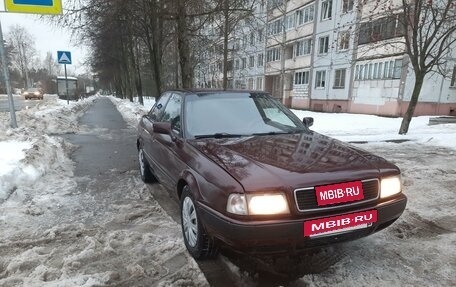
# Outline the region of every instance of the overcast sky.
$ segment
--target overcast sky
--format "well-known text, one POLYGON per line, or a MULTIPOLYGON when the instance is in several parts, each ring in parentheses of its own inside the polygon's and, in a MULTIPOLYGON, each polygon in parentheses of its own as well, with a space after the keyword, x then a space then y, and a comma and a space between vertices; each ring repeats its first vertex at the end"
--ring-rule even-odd
MULTIPOLYGON (((4 36, 6 40, 8 32, 11 26, 18 24, 24 27, 28 32, 34 36, 35 43, 35 47, 43 60, 48 51, 52 52, 55 58, 57 58, 57 51, 61 50, 72 52, 72 59, 73 65, 68 65, 67 67, 70 73, 83 73, 88 70, 83 65, 88 54, 87 48, 79 45, 75 39, 71 39, 71 32, 51 25, 42 20, 39 19, 39 16, 31 14, 23 14, 2 12, 0 15, 0 19, 4 36)), ((5 12, 4 1, 0 0, 0 10, 5 12)), ((65 10, 65 0, 63 0, 63 6, 65 10)))

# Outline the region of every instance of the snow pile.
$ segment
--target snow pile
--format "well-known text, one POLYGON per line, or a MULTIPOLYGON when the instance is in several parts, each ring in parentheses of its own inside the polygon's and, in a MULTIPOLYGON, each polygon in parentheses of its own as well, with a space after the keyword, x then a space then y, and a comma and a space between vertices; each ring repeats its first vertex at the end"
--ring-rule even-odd
POLYGON ((74 133, 78 131, 77 119, 84 111, 96 98, 93 98, 78 102, 71 102, 69 106, 65 101, 60 100, 55 96, 47 96, 44 101, 40 102, 37 106, 16 113, 19 129, 9 129, 9 113, 0 113, 2 119, 0 129, 0 202, 6 199, 20 186, 29 186, 49 171, 59 169, 68 172, 72 166, 68 167, 68 160, 65 153, 73 148, 61 139, 48 136, 54 134, 74 133))
POLYGON ((132 126, 136 128, 141 118, 148 113, 151 108, 155 102, 154 98, 144 98, 144 106, 137 102, 135 97, 135 102, 131 102, 127 100, 121 99, 111 96, 109 96, 110 100, 114 103, 126 122, 127 122, 132 126))

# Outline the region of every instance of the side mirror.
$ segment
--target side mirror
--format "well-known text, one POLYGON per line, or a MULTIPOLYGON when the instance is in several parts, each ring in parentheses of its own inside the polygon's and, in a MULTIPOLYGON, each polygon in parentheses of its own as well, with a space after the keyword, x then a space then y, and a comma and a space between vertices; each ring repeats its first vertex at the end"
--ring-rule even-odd
POLYGON ((173 134, 171 126, 171 123, 167 122, 154 122, 153 125, 153 132, 159 134, 165 134, 170 136, 173 141, 177 140, 176 139, 176 136, 173 134))
POLYGON ((306 117, 303 119, 303 123, 306 127, 310 127, 313 126, 314 122, 314 118, 310 117, 306 117))

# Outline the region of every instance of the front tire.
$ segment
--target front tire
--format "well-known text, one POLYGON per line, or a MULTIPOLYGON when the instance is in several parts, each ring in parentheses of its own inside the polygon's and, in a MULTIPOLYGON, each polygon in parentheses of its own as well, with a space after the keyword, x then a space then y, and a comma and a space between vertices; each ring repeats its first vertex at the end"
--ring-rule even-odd
POLYGON ((192 257, 198 260, 209 259, 215 258, 218 253, 218 247, 213 239, 207 235, 202 224, 197 211, 194 200, 189 187, 185 186, 182 193, 181 200, 181 225, 185 246, 192 257))
POLYGON ((141 146, 138 151, 138 155, 139 167, 141 176, 141 180, 142 178, 143 182, 148 183, 154 182, 156 181, 155 178, 151 172, 150 169, 149 165, 145 157, 143 148, 141 146))

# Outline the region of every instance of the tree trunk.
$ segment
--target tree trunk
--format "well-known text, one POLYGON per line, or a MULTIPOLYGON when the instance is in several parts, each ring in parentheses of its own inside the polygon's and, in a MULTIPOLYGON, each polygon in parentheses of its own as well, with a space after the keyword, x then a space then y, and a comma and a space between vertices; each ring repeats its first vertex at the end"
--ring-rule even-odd
POLYGON ((180 59, 182 81, 182 85, 184 89, 192 87, 193 83, 193 75, 190 56, 191 55, 190 50, 189 40, 189 36, 187 24, 187 15, 185 7, 185 0, 177 0, 177 24, 178 46, 180 59))
POLYGON ((425 74, 421 73, 415 72, 415 83, 411 99, 407 110, 403 118, 401 126, 399 132, 399 134, 403 135, 407 134, 416 106, 418 102, 419 97, 423 83, 425 74))
POLYGON ((229 23, 229 5, 228 0, 224 0, 224 12, 223 10, 224 16, 224 33, 223 64, 223 90, 227 90, 228 80, 228 46, 229 28, 230 30, 229 23))

